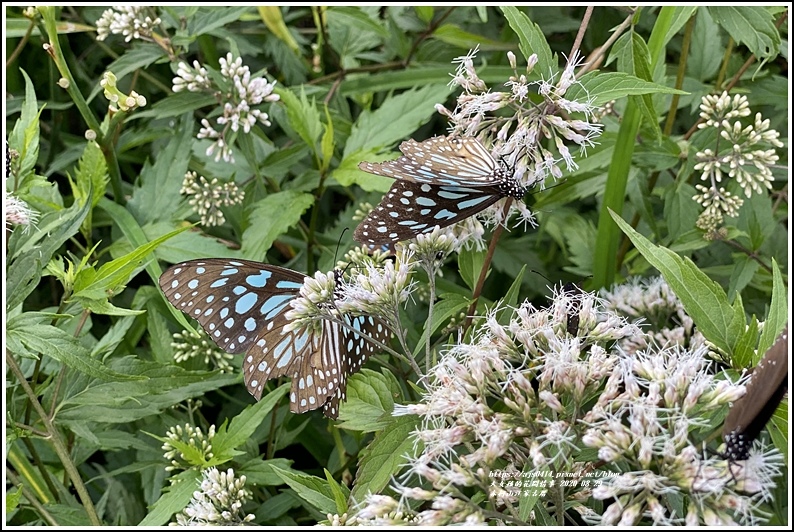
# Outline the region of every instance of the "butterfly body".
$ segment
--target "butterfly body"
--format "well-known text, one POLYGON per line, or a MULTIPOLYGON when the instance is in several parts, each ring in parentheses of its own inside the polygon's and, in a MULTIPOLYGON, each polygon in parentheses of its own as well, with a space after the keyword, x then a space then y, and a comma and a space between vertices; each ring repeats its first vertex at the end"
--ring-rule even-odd
POLYGON ((445 227, 478 213, 506 196, 521 200, 527 189, 519 184, 505 166, 497 162, 477 139, 470 137, 458 138, 436 137, 421 143, 411 140, 404 142, 399 146, 404 155, 396 160, 379 163, 361 162, 359 168, 370 173, 395 179, 395 182, 379 204, 355 230, 354 239, 369 246, 388 245, 433 231, 436 226, 445 227))
POLYGON ((319 332, 306 327, 292 328, 287 315, 292 300, 298 296, 305 276, 292 270, 259 262, 236 259, 199 259, 174 265, 160 277, 159 284, 167 299, 177 308, 197 320, 213 341, 222 349, 230 353, 244 353, 243 374, 248 392, 259 401, 268 380, 283 376, 291 377, 290 405, 293 412, 301 413, 322 407, 325 416, 336 419, 340 401, 345 400, 347 377, 359 369, 377 347, 367 337, 382 343, 388 341, 391 332, 378 320, 367 316, 340 315, 347 327, 329 320, 322 320, 319 332))

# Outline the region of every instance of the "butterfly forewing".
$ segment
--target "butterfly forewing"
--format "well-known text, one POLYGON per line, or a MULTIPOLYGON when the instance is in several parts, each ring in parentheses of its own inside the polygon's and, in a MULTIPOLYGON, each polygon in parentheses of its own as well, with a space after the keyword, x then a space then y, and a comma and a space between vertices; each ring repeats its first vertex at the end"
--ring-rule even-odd
POLYGON ((197 320, 215 343, 229 353, 245 353, 256 339, 262 328, 289 309, 289 301, 296 296, 305 276, 291 270, 251 261, 232 259, 204 259, 173 265, 160 278, 160 288, 175 307, 197 320))
MULTIPOLYGON (((333 321, 323 319, 319 333, 306 327, 291 328, 287 315, 291 300, 297 296, 305 276, 288 269, 256 262, 236 259, 200 259, 171 266, 160 278, 159 284, 168 300, 176 307, 197 320, 215 343, 229 353, 244 353, 243 376, 249 393, 260 400, 267 380, 283 376, 291 377, 290 406, 293 412, 300 413, 323 407, 323 413, 336 420, 340 400, 344 400, 347 376, 358 369, 376 349, 375 344, 333 321)), ((345 322, 354 330, 359 331, 381 342, 388 341, 391 332, 379 321, 370 317, 342 315, 345 322)))
POLYGON ((358 167, 367 172, 387 177, 437 185, 453 185, 477 187, 498 184, 504 177, 501 168, 484 146, 476 138, 470 137, 455 138, 435 137, 420 143, 411 139, 402 143, 400 149, 404 155, 398 159, 381 163, 362 162, 358 167))
POLYGON ((435 226, 446 227, 475 214, 491 205, 503 197, 497 187, 434 186, 407 181, 397 180, 383 198, 379 205, 359 224, 354 233, 354 238, 360 243, 371 246, 378 246, 413 238, 417 235, 432 232, 435 226))

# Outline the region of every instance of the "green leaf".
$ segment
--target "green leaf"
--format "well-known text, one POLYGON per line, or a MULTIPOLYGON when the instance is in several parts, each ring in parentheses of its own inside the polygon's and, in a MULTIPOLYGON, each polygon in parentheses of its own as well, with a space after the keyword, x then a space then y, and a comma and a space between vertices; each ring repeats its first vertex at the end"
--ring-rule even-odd
MULTIPOLYGON (((149 241, 149 239, 128 210, 106 198, 102 198, 97 205, 106 211, 115 222, 124 235, 133 246, 140 246, 149 241)), ((197 335, 198 334, 194 327, 188 322, 183 313, 172 306, 168 305, 169 310, 179 324, 187 331, 197 335)), ((146 267, 146 270, 150 278, 156 286, 162 273, 162 269, 157 261, 149 261, 146 267)), ((164 294, 162 299, 166 300, 164 294)))
POLYGON ((324 128, 325 130, 321 142, 321 171, 325 172, 329 168, 334 152, 334 131, 333 122, 327 105, 325 105, 324 109, 326 117, 326 122, 324 128))
POLYGON ((213 443, 213 453, 224 461, 231 458, 228 452, 239 447, 255 432, 264 419, 287 393, 291 383, 284 383, 254 404, 247 407, 232 419, 227 430, 225 421, 217 431, 213 443))
MULTIPOLYGON (((161 118, 181 116, 187 113, 191 113, 201 108, 217 104, 217 101, 212 94, 184 91, 170 95, 158 101, 152 105, 150 109, 140 111, 136 111, 135 117, 138 119, 154 117, 161 118)), ((192 127, 188 129, 192 132, 192 127)))
POLYGON ((363 111, 353 126, 345 147, 343 159, 347 158, 353 153, 363 151, 376 151, 391 147, 411 134, 424 124, 436 113, 435 104, 445 101, 450 91, 446 85, 430 85, 410 90, 386 99, 382 105, 374 111, 363 111), (388 127, 383 126, 388 123, 388 127))
POLYGON ((773 442, 778 450, 783 454, 787 467, 789 463, 789 440, 790 436, 788 420, 788 415, 789 403, 788 399, 784 399, 778 406, 770 421, 766 427, 769 432, 773 442))
POLYGON ((411 433, 416 427, 418 423, 418 416, 400 416, 393 419, 389 426, 377 434, 367 448, 366 453, 360 462, 351 496, 352 500, 356 502, 362 502, 368 493, 380 493, 388 484, 393 474, 400 470, 406 461, 406 456, 415 456, 415 452, 420 452, 422 447, 421 442, 411 437, 411 433))
POLYGON ((9 348, 14 347, 13 351, 20 355, 44 355, 89 376, 106 381, 125 381, 146 380, 144 376, 119 373, 110 369, 98 360, 92 358, 86 348, 80 343, 78 339, 64 331, 44 322, 46 318, 37 314, 23 313, 8 320, 6 330, 9 348))
MULTIPOLYGON (((194 119, 191 113, 185 113, 175 126, 170 140, 157 154, 154 164, 145 163, 140 175, 139 184, 132 190, 132 196, 125 206, 140 225, 158 221, 172 221, 174 209, 182 199, 180 192, 190 158, 191 149, 194 143, 193 130, 194 119)), ((138 246, 142 243, 133 243, 138 246)))
POLYGON ((522 478, 526 479, 530 478, 537 479, 544 483, 543 487, 533 488, 524 488, 518 498, 519 508, 519 518, 523 521, 527 521, 535 506, 540 498, 541 493, 547 488, 548 480, 553 477, 547 465, 543 466, 536 470, 530 460, 525 465, 522 473, 522 478), (530 475, 530 473, 535 473, 535 475, 530 475), (548 476, 543 475, 548 473, 548 476))
POLYGON ((276 473, 275 469, 289 470, 293 461, 282 458, 277 458, 265 460, 261 457, 257 457, 246 462, 238 467, 236 470, 240 475, 244 474, 247 478, 247 482, 254 486, 275 486, 283 484, 283 480, 276 473))
POLYGON ((758 349, 758 353, 765 353, 771 347, 789 319, 787 289, 782 277, 778 264, 773 257, 772 262, 772 278, 773 282, 772 291, 772 296, 768 312, 760 338, 758 349))
POLYGON ((707 9, 715 21, 727 31, 736 42, 746 45, 755 56, 763 60, 773 59, 779 55, 781 43, 780 35, 774 23, 774 16, 763 6, 738 5, 734 6, 708 6, 707 9))
POLYGON ((232 6, 228 7, 220 6, 200 7, 195 15, 188 20, 187 32, 191 36, 196 37, 213 32, 215 30, 231 24, 237 21, 250 10, 250 6, 232 6))
POLYGON ((92 268, 86 268, 80 271, 75 279, 73 299, 84 299, 103 300, 116 293, 129 281, 133 273, 140 265, 144 258, 148 255, 161 243, 190 227, 182 227, 155 240, 141 246, 132 252, 104 264, 96 271, 92 268))
POLYGON ((415 356, 426 347, 426 339, 428 335, 432 335, 438 328, 447 323, 450 318, 469 305, 471 301, 469 298, 459 294, 451 293, 445 293, 440 295, 440 300, 436 302, 433 308, 433 320, 429 327, 424 327, 420 339, 418 340, 413 354, 415 356))
POLYGON ((734 296, 739 293, 749 284, 759 267, 758 262, 745 255, 741 255, 735 260, 728 287, 729 301, 732 301, 734 296))
POLYGON ((506 323, 512 315, 512 307, 515 307, 517 303, 523 277, 526 270, 526 263, 520 271, 503 297, 500 302, 500 309, 497 313, 497 319, 499 323, 506 323))
POLYGON ((19 152, 17 177, 21 180, 19 185, 24 185, 25 181, 33 175, 33 170, 38 160, 40 132, 39 117, 44 108, 39 109, 34 86, 24 69, 18 69, 25 80, 25 96, 20 115, 9 137, 9 146, 19 152))
POLYGON ((433 32, 432 37, 438 40, 463 49, 470 50, 478 48, 483 51, 488 51, 511 50, 514 45, 510 42, 502 42, 493 40, 486 37, 465 31, 455 24, 448 23, 440 26, 433 32))
POLYGON ((473 290, 481 272, 487 252, 484 250, 462 249, 458 256, 458 263, 460 274, 467 286, 473 290))
POLYGON ((348 506, 347 501, 350 490, 345 486, 339 484, 328 470, 324 468, 324 472, 330 489, 336 504, 336 515, 342 515, 348 511, 348 506))
POLYGON ((555 72, 559 69, 556 60, 540 27, 531 21, 527 15, 512 6, 501 6, 509 25, 517 35, 519 39, 519 48, 526 61, 533 53, 537 54, 538 60, 534 70, 541 73, 555 72))
POLYGON ((580 78, 581 87, 578 83, 570 87, 566 92, 566 99, 575 100, 586 99, 588 94, 593 94, 593 105, 600 106, 610 101, 634 95, 659 94, 674 94, 687 95, 687 92, 641 79, 633 75, 622 72, 608 72, 604 73, 590 72, 580 78))
POLYGON ((686 312, 706 338, 727 355, 732 356, 737 343, 745 329, 745 318, 743 310, 739 307, 730 305, 727 296, 720 286, 703 273, 690 259, 681 257, 668 249, 653 244, 636 231, 616 214, 610 210, 612 217, 616 223, 629 238, 643 257, 661 273, 665 280, 682 303, 686 312))
POLYGON ((432 19, 434 14, 434 8, 431 6, 427 6, 421 5, 423 6, 413 6, 414 9, 418 17, 421 21, 425 23, 429 23, 432 19))
POLYGON ((69 208, 60 211, 48 213, 42 218, 32 234, 18 249, 17 255, 9 260, 6 278, 6 309, 11 310, 20 305, 39 283, 43 266, 47 264, 56 250, 67 240, 76 233, 90 210, 90 205, 87 201, 83 206, 76 203, 69 208))
MULTIPOLYGON (((104 195, 109 179, 105 158, 97 142, 88 142, 79 161, 74 181, 69 177, 75 199, 81 204, 90 199, 92 210, 104 195), (89 193, 92 197, 88 198, 89 193)), ((90 231, 92 226, 91 219, 91 210, 82 225, 83 232, 90 231)))
POLYGON ((6 492, 5 512, 8 514, 16 510, 19 504, 22 495, 21 484, 16 487, 6 492))
POLYGON ((308 193, 291 190, 287 190, 270 194, 252 205, 252 210, 249 216, 249 226, 244 232, 242 238, 242 256, 261 260, 270 248, 277 237, 289 229, 297 225, 302 215, 314 202, 314 196, 308 193))
POLYGON ((71 392, 71 395, 66 394, 59 410, 59 418, 66 420, 91 421, 116 424, 129 422, 153 415, 158 415, 178 403, 224 386, 240 383, 241 378, 240 374, 225 374, 214 371, 189 371, 175 365, 144 361, 134 357, 128 356, 107 361, 112 371, 121 372, 124 376, 135 375, 145 379, 126 382, 94 382, 71 392))
POLYGON ((138 525, 151 527, 165 525, 173 515, 179 512, 187 506, 191 500, 193 492, 197 490, 200 484, 200 475, 198 471, 192 469, 181 472, 174 478, 180 481, 166 487, 164 492, 154 504, 150 505, 149 512, 138 525))
POLYGON ((274 467, 274 471, 281 477, 284 482, 294 490, 296 494, 323 514, 335 513, 337 507, 332 490, 324 480, 314 476, 294 471, 281 469, 274 467))
MULTIPOLYGON (((631 32, 631 37, 633 68, 633 73, 639 78, 652 83, 653 77, 650 62, 650 52, 644 40, 635 32, 631 32)), ((642 114, 645 123, 652 133, 656 142, 660 141, 662 136, 658 116, 654 108, 653 101, 649 94, 645 94, 640 96, 632 96, 635 100, 635 104, 642 114)))
MULTIPOLYGON (((751 367, 755 365, 758 361, 753 359, 756 352, 754 347, 757 345, 759 337, 757 320, 753 317, 750 321, 745 331, 740 335, 731 358, 731 366, 737 369, 751 367)), ((738 306, 741 310, 741 298, 738 296, 733 306, 738 306)), ((762 353, 759 353, 758 358, 760 359, 762 353)))
POLYGON ((277 38, 285 43, 288 47, 294 51, 299 51, 299 46, 290 32, 282 16, 280 6, 257 6, 260 17, 270 32, 274 34, 277 38))
POLYGON ((347 399, 340 407, 339 418, 342 422, 337 425, 340 428, 365 432, 373 432, 384 428, 390 424, 395 399, 401 396, 400 388, 393 376, 384 369, 382 373, 367 369, 362 369, 359 373, 353 374, 348 381, 347 399))
POLYGON ((283 89, 276 89, 275 92, 280 95, 280 98, 286 109, 286 114, 290 125, 293 129, 314 154, 317 154, 317 149, 316 142, 323 131, 323 125, 320 119, 320 115, 313 97, 311 101, 307 98, 304 88, 301 87, 299 99, 291 90, 283 89))

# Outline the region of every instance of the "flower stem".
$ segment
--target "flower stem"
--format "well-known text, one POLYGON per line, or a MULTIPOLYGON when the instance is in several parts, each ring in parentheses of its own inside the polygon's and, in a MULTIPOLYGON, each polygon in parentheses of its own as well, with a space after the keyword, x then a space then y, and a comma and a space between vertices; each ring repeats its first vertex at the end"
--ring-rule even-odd
POLYGON ((503 209, 503 222, 498 224, 494 230, 483 265, 472 295, 472 301, 467 311, 466 317, 463 328, 464 333, 467 331, 471 324, 484 283, 495 251, 496 246, 505 226, 512 201, 512 197, 508 197, 503 209))
POLYGON ((52 420, 44 410, 15 360, 10 354, 6 353, 7 366, 14 374, 49 433, 51 443, 74 487, 84 507, 92 525, 97 526, 102 525, 87 489, 59 433, 52 420))

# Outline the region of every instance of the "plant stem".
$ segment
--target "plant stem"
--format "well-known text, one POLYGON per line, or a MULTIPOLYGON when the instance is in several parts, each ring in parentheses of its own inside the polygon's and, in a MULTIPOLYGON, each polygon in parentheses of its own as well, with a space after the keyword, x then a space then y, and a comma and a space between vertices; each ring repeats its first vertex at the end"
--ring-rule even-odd
POLYGON ((21 478, 17 475, 10 468, 6 467, 7 477, 14 484, 18 484, 21 491, 22 495, 30 504, 44 521, 51 526, 59 526, 59 523, 55 519, 37 499, 29 493, 29 491, 22 482, 21 478))
POLYGON ((93 503, 84 483, 53 421, 44 410, 15 360, 10 354, 6 352, 6 359, 7 365, 17 379, 46 428, 49 434, 53 449, 58 456, 76 491, 88 515, 91 524, 95 526, 102 526, 93 503))
POLYGON ((508 197, 503 209, 503 222, 498 224, 494 230, 484 262, 477 282, 472 295, 472 301, 467 311, 466 317, 463 328, 464 333, 470 327, 477 305, 495 250, 497 244, 506 224, 509 211, 513 197, 508 197))
POLYGON ((432 320, 433 316, 434 303, 436 294, 435 267, 431 267, 426 270, 428 275, 429 288, 430 294, 429 293, 428 314, 426 324, 426 332, 427 330, 426 341, 425 370, 427 375, 429 375, 431 367, 436 365, 435 355, 433 355, 431 361, 431 336, 433 324, 432 320))

